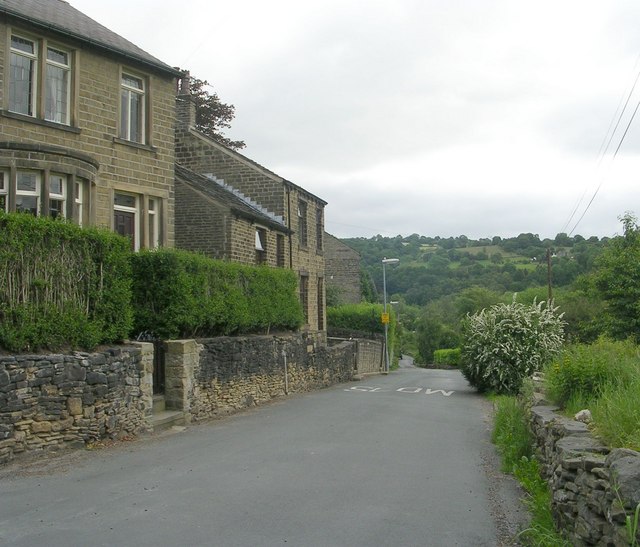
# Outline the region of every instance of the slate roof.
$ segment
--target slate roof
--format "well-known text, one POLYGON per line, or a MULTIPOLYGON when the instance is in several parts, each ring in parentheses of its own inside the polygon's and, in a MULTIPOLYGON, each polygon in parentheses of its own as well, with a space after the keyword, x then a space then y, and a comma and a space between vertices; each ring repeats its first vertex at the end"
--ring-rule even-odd
POLYGON ((201 138, 206 140, 212 145, 223 151, 227 154, 233 156, 238 160, 252 167, 261 171, 268 176, 294 188, 324 205, 328 205, 326 201, 302 187, 288 180, 237 151, 228 147, 221 143, 211 138, 193 127, 189 129, 192 133, 197 135, 201 138))
POLYGON ((181 72, 149 54, 137 46, 79 11, 63 0, 0 0, 0 15, 6 14, 41 28, 51 30, 76 39, 101 49, 115 53, 176 76, 181 72))
POLYGON ((268 211, 261 206, 228 185, 223 181, 211 176, 200 175, 176 163, 175 168, 176 179, 177 178, 186 182, 196 189, 209 196, 214 200, 227 206, 235 213, 252 220, 287 233, 291 231, 286 226, 282 218, 268 211))

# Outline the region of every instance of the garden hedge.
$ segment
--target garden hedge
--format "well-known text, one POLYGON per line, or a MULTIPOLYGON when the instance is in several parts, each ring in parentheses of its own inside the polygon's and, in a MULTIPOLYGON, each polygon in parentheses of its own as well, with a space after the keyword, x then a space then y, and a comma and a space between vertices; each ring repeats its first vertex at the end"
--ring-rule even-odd
POLYGON ((290 270, 248 266, 211 259, 199 254, 173 249, 162 249, 153 251, 142 251, 131 256, 133 283, 134 333, 151 332, 163 339, 212 336, 245 333, 268 332, 272 330, 292 330, 298 328, 303 320, 302 311, 297 295, 297 279, 295 273, 290 270))
POLYGON ((41 349, 55 350, 67 347, 93 348, 96 344, 113 342, 127 338, 132 325, 130 265, 128 259, 130 252, 130 241, 106 230, 96 229, 83 229, 69 222, 47 218, 37 218, 25 213, 0 213, 0 331, 0 346, 10 351, 35 351, 41 349))

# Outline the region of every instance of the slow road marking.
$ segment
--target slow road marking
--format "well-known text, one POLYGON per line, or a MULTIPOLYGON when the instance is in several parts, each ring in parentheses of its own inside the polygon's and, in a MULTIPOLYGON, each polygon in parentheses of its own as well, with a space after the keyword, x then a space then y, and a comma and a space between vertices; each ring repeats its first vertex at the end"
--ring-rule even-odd
POLYGON ((455 391, 453 390, 449 391, 440 389, 436 389, 421 387, 402 387, 394 390, 384 389, 376 387, 360 386, 354 386, 343 391, 350 392, 373 393, 396 391, 394 392, 409 394, 417 394, 422 393, 425 395, 439 395, 447 397, 451 396, 455 391))

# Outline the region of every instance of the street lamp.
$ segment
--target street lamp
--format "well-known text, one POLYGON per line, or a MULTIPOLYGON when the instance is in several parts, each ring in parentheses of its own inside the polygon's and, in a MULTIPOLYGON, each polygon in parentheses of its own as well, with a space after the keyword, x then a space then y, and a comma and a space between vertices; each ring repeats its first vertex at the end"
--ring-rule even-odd
POLYGON ((389 360, 388 337, 388 327, 387 304, 386 279, 386 265, 391 264, 397 264, 400 260, 397 258, 388 258, 384 257, 382 261, 383 271, 383 283, 384 305, 384 314, 385 320, 384 324, 385 344, 385 373, 389 373, 389 367, 390 365, 389 360))

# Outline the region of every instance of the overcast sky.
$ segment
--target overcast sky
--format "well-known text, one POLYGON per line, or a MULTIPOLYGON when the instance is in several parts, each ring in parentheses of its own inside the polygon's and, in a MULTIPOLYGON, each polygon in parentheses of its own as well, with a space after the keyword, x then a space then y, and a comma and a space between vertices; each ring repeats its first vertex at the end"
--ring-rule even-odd
POLYGON ((630 210, 640 215, 640 112, 630 128, 614 161, 614 153, 640 99, 639 82, 605 156, 600 151, 611 135, 610 124, 629 94, 640 67, 640 3, 636 0, 522 0, 237 0, 233 2, 184 0, 178 3, 159 0, 69 0, 73 6, 170 65, 190 70, 192 75, 210 82, 223 101, 236 105, 236 118, 227 136, 247 142, 243 154, 327 201, 326 230, 339 237, 422 234, 427 236, 510 237, 526 231, 553 238, 560 231, 571 232, 599 186, 600 190, 573 234, 610 236, 622 230, 617 217, 630 210))

